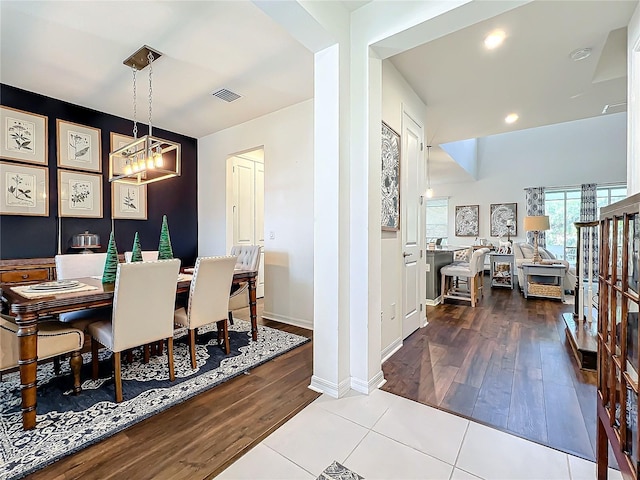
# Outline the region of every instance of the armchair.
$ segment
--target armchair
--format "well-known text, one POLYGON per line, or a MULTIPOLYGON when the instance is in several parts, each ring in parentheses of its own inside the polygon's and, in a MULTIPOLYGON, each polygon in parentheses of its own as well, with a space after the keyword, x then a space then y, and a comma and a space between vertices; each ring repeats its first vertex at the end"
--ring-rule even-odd
POLYGON ((195 339, 196 340, 196 328, 215 322, 218 324, 218 331, 222 327, 224 342, 224 349, 226 354, 230 353, 227 321, 229 298, 228 293, 232 283, 234 267, 236 263, 236 257, 228 256, 224 257, 201 257, 196 260, 193 277, 190 288, 187 310, 183 307, 176 310, 174 314, 175 323, 187 328, 189 332, 189 346, 192 369, 196 369, 195 339))
MULTIPOLYGON (((37 338, 38 360, 55 359, 61 355, 72 353, 69 361, 73 376, 73 389, 75 395, 81 391, 80 372, 82 363, 81 351, 84 343, 84 335, 81 329, 74 328, 57 321, 49 321, 39 324, 37 338)), ((0 314, 0 372, 18 366, 19 358, 19 341, 17 335, 18 327, 13 318, 6 315, 0 314)), ((60 373, 56 366, 56 374, 60 373)))
POLYGON ((122 402, 121 359, 121 352, 139 346, 166 339, 169 374, 171 382, 175 379, 173 360, 174 307, 176 294, 176 288, 180 265, 180 259, 150 262, 120 263, 117 270, 111 319, 103 319, 90 324, 87 329, 92 338, 92 362, 94 379, 98 378, 98 343, 113 351, 116 402, 122 402))

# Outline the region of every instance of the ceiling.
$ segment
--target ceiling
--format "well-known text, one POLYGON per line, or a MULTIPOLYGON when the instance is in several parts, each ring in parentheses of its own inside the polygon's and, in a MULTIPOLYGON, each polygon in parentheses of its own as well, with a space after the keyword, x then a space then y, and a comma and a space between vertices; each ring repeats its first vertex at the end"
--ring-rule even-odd
MULTIPOLYGON (((145 43, 164 54, 153 65, 153 125, 198 138, 313 97, 313 55, 250 1, 84 1, 0 1, 0 82, 123 117, 133 118, 131 70, 121 62, 145 43), (243 96, 230 104, 210 95, 223 87, 243 96)), ((433 184, 470 179, 437 145, 448 142, 601 115, 604 106, 626 101, 626 38, 624 30, 638 1, 536 1, 389 58, 427 105, 427 136, 434 146, 430 154, 433 184), (492 51, 485 50, 482 41, 487 33, 499 27, 508 35, 502 47, 492 51), (569 58, 569 52, 582 47, 592 47, 592 56, 577 63, 569 58), (515 110, 521 116, 517 123, 508 127, 503 118, 515 110)), ((145 71, 138 73, 138 120, 146 122, 148 85, 145 71)), ((351 12, 371 2, 346 0, 339 2, 351 12)))
MULTIPOLYGON (((627 91, 626 76, 626 28, 638 1, 534 1, 502 14, 391 57, 391 61, 427 106, 427 138, 434 146, 431 152, 432 183, 446 183, 471 179, 437 145, 449 142, 592 117, 601 115, 605 106, 626 102, 627 91), (498 28, 507 33, 503 46, 488 51, 483 44, 485 36, 498 28), (574 61, 569 56, 575 49, 592 48, 592 54, 584 60, 574 61), (516 123, 509 125, 504 122, 505 116, 514 111, 521 117, 516 123)), ((620 112, 625 106, 609 109, 610 113, 620 112)))

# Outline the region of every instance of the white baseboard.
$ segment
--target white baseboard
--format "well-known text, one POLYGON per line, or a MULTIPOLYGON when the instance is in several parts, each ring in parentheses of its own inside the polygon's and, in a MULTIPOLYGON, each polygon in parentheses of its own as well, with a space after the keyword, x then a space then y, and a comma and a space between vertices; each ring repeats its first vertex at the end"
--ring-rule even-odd
POLYGON ((277 314, 271 312, 263 311, 262 318, 280 322, 283 323, 311 330, 313 330, 313 321, 305 320, 286 316, 277 314))
POLYGON ((388 346, 380 353, 382 358, 381 363, 383 363, 386 361, 396 352, 402 347, 403 343, 401 338, 398 338, 388 346))
POLYGON ((380 370, 373 378, 368 381, 359 379, 352 377, 351 380, 351 388, 356 391, 367 395, 382 386, 385 382, 382 370, 380 370))
POLYGON ((440 304, 442 300, 441 296, 438 296, 437 298, 433 300, 429 299, 425 299, 425 304, 431 306, 436 306, 440 304))
POLYGON ((334 398, 341 398, 349 391, 350 387, 350 382, 349 378, 342 381, 338 384, 325 380, 313 375, 310 384, 308 388, 319 393, 323 393, 328 395, 334 398))

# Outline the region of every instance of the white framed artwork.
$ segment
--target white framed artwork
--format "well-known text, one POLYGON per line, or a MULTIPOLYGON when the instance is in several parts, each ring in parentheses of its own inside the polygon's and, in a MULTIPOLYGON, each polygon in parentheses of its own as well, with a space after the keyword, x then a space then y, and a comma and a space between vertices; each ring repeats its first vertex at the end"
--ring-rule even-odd
MULTIPOLYGON (((112 132, 110 132, 110 151, 113 152, 125 146, 134 141, 134 137, 120 134, 112 132)), ((124 167, 125 167, 123 158, 118 158, 118 162, 114 163, 112 175, 121 175, 125 173, 124 167)))
POLYGON ((103 214, 102 209, 102 176, 100 175, 71 171, 58 170, 58 198, 59 216, 67 217, 102 218, 103 214))

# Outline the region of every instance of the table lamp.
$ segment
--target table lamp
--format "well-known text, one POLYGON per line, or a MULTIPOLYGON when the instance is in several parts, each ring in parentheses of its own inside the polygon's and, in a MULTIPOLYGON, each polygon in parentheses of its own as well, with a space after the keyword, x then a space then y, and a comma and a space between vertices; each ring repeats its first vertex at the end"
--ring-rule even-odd
POLYGON ((541 263, 541 258, 539 253, 538 240, 538 236, 540 231, 550 230, 549 216, 542 216, 526 216, 524 219, 524 227, 525 231, 529 231, 533 232, 534 236, 534 240, 533 263, 541 263))

